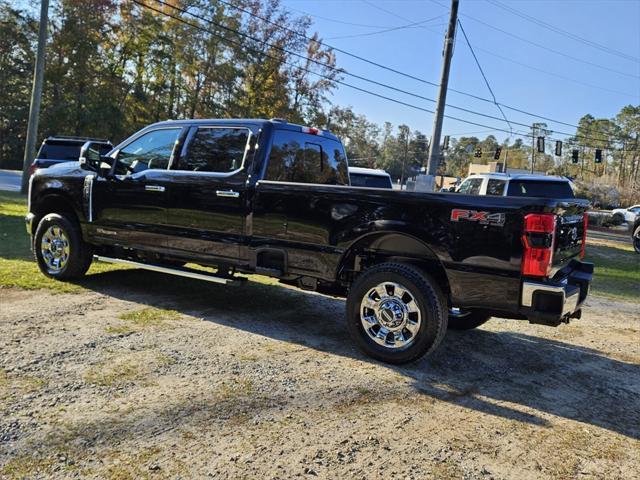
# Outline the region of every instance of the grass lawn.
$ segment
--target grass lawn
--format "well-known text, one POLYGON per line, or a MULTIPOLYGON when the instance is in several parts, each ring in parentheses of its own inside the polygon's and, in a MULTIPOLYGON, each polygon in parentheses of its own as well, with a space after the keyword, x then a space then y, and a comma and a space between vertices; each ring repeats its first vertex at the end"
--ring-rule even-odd
MULTIPOLYGON (((0 192, 0 287, 17 287, 25 289, 47 288, 65 292, 82 291, 82 284, 60 282, 49 279, 40 273, 33 259, 29 246, 29 238, 26 232, 23 219, 26 212, 26 198, 20 194, 9 192, 0 192)), ((631 301, 640 303, 640 255, 634 253, 630 242, 623 244, 619 242, 590 242, 587 247, 587 261, 595 262, 596 272, 592 287, 592 294, 631 301)), ((89 271, 89 275, 123 268, 124 267, 101 263, 94 263, 89 271)), ((273 279, 266 279, 252 275, 251 280, 273 285, 273 279)))

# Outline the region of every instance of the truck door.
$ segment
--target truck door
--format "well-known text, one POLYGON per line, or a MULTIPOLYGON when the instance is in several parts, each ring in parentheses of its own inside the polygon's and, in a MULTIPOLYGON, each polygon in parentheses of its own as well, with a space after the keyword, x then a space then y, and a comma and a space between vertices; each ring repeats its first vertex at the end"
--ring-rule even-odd
POLYGON ((92 189, 91 208, 92 218, 91 227, 91 235, 109 243, 121 243, 133 247, 164 247, 166 240, 166 214, 168 178, 167 169, 183 129, 182 125, 177 127, 162 127, 142 132, 116 152, 112 178, 95 178, 92 189))
POLYGON ((255 136, 249 127, 211 124, 195 126, 191 128, 179 158, 169 172, 171 179, 167 212, 167 222, 171 229, 168 247, 177 253, 181 251, 212 258, 212 262, 221 260, 236 264, 241 256, 241 246, 246 239, 245 220, 247 209, 247 198, 248 158, 255 136))

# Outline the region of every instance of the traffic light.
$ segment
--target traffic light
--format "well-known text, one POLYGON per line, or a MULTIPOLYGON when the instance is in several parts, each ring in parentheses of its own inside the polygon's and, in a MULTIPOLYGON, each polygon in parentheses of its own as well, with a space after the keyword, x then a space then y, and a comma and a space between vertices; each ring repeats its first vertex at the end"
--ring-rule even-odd
POLYGON ((540 136, 538 137, 537 138, 537 151, 540 153, 544 153, 545 151, 545 137, 540 136))
POLYGON ((482 156, 482 149, 479 147, 477 147, 474 154, 474 157, 479 158, 483 157, 482 156))
POLYGON ((595 163, 598 164, 602 163, 602 149, 596 149, 595 152, 595 163))
POLYGON ((555 146, 555 155, 558 156, 562 156, 562 145, 563 147, 562 141, 556 141, 555 146))
POLYGON ((494 160, 499 160, 501 155, 502 149, 503 148, 499 146, 496 150, 494 156, 494 160))
POLYGON ((450 136, 446 135, 448 136, 444 136, 443 145, 443 150, 447 150, 449 148, 450 136))
POLYGON ((579 160, 579 150, 575 149, 573 150, 572 151, 572 163, 577 164, 579 160))

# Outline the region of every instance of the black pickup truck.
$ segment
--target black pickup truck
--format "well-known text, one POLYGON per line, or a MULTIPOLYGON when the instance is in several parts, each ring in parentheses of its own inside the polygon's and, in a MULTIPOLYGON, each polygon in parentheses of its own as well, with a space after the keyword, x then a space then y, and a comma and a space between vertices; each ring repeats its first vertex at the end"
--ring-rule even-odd
POLYGON ((422 193, 350 186, 347 161, 341 142, 329 132, 276 120, 186 120, 162 122, 146 127, 103 156, 89 143, 84 145, 79 162, 42 169, 31 178, 27 227, 40 270, 47 276, 66 281, 84 274, 94 259, 227 284, 240 282, 237 273, 269 275, 307 289, 347 296, 346 325, 357 345, 374 358, 393 363, 408 362, 434 350, 449 328, 474 329, 494 316, 556 326, 579 316, 591 282, 593 265, 579 261, 584 252, 588 201, 573 199, 475 196, 451 193, 422 193), (188 268, 188 263, 211 267, 210 271, 188 268))

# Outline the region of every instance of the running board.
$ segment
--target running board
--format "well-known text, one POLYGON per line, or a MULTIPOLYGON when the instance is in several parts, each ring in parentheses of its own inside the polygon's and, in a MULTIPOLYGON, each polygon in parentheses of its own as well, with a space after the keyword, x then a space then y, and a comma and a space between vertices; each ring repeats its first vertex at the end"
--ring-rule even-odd
POLYGON ((126 265, 142 269, 179 276, 201 280, 216 283, 228 285, 234 285, 239 283, 236 279, 221 277, 195 270, 194 269, 169 267, 164 266, 138 262, 130 260, 94 255, 94 259, 103 262, 126 265))

